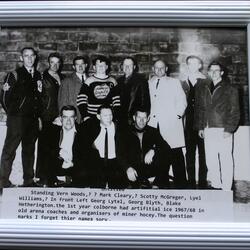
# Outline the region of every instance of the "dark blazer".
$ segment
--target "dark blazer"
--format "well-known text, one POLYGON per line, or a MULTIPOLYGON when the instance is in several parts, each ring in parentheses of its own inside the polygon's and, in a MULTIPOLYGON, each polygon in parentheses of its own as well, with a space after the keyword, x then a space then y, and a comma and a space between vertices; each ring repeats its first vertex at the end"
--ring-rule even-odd
POLYGON ((62 141, 63 137, 63 131, 61 126, 53 125, 51 127, 50 133, 51 133, 49 137, 47 142, 47 146, 49 147, 47 151, 48 157, 44 157, 46 158, 45 164, 51 169, 53 169, 53 174, 58 175, 73 175, 74 172, 77 171, 78 167, 84 165, 84 162, 79 162, 79 158, 77 157, 77 153, 79 150, 79 137, 80 129, 76 124, 76 131, 75 135, 72 149, 73 157, 73 163, 74 165, 72 169, 68 169, 66 170, 62 169, 63 158, 62 160, 59 155, 60 149, 60 145, 62 141))
POLYGON ((121 100, 121 114, 120 119, 127 122, 129 118, 130 122, 134 113, 138 108, 143 108, 150 112, 150 98, 149 93, 148 84, 144 77, 141 75, 137 73, 133 73, 131 77, 126 81, 126 80, 125 76, 121 76, 117 81, 121 100), (128 94, 129 98, 127 98, 127 92, 129 92, 128 94))
MULTIPOLYGON (((43 80, 42 99, 42 104, 43 108, 42 113, 42 118, 44 121, 51 122, 57 117, 59 116, 58 99, 59 84, 56 79, 51 76, 48 72, 48 70, 45 70, 43 74, 43 80)), ((61 82, 64 78, 63 74, 58 74, 60 78, 61 82)))

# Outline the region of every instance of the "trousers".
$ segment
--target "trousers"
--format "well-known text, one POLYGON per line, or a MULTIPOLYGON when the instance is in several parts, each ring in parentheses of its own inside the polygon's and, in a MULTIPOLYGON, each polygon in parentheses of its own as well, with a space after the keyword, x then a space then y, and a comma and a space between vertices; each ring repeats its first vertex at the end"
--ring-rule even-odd
POLYGON ((212 187, 221 189, 227 191, 231 190, 232 186, 233 178, 234 167, 233 152, 233 133, 228 137, 224 138, 224 128, 205 128, 204 133, 205 146, 207 169, 208 167, 207 178, 210 182, 212 187))
POLYGON ((22 158, 23 176, 24 184, 27 185, 33 183, 34 173, 34 162, 35 144, 38 134, 38 119, 34 118, 18 116, 10 116, 10 114, 7 118, 7 132, 2 152, 1 160, 0 165, 0 185, 3 187, 7 187, 11 184, 9 178, 12 169, 12 165, 16 155, 16 150, 21 142, 22 150, 21 154, 22 158))

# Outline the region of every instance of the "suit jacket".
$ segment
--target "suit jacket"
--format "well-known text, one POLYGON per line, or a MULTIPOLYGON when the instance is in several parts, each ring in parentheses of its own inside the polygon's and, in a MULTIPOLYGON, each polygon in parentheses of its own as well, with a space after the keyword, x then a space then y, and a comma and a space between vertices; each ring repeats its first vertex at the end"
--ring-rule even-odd
POLYGON ((121 100, 121 114, 120 119, 124 122, 132 121, 132 117, 135 111, 139 108, 143 108, 147 110, 149 113, 150 109, 150 99, 148 86, 147 82, 144 78, 144 77, 137 73, 133 73, 131 77, 127 80, 126 80, 125 76, 121 76, 117 81, 121 100))
MULTIPOLYGON (((48 72, 48 70, 45 70, 43 74, 43 80, 42 99, 42 106, 43 104, 42 117, 43 121, 52 122, 55 118, 59 116, 58 99, 59 84, 56 79, 51 76, 48 72)), ((63 75, 59 74, 60 79, 62 82, 63 76, 63 75)))
POLYGON ((48 147, 50 147, 48 151, 49 157, 45 158, 47 159, 47 163, 52 167, 50 168, 55 168, 55 171, 56 175, 64 175, 64 172, 71 172, 70 174, 77 171, 79 169, 79 165, 81 168, 83 164, 84 166, 84 162, 80 162, 77 153, 79 150, 79 140, 80 126, 79 128, 76 124, 76 131, 72 148, 73 158, 73 168, 69 170, 69 169, 65 171, 62 169, 63 158, 62 160, 59 155, 60 149, 60 145, 62 141, 63 137, 63 131, 61 126, 53 125, 51 127, 51 135, 49 139, 48 137, 48 147))
POLYGON ((68 77, 63 80, 59 89, 58 96, 58 102, 59 112, 63 106, 68 105, 73 105, 77 110, 77 119, 78 125, 81 121, 81 116, 79 110, 77 106, 77 99, 78 93, 79 93, 82 86, 82 82, 81 81, 78 77, 75 72, 68 77))
POLYGON ((149 81, 149 89, 151 102, 151 106, 150 119, 148 125, 157 128, 159 125, 160 133, 163 138, 170 146, 172 148, 184 147, 185 145, 183 125, 182 117, 184 114, 187 104, 186 97, 179 80, 170 77, 164 76, 160 78, 159 84, 156 89, 158 78, 157 76, 153 76, 149 81))

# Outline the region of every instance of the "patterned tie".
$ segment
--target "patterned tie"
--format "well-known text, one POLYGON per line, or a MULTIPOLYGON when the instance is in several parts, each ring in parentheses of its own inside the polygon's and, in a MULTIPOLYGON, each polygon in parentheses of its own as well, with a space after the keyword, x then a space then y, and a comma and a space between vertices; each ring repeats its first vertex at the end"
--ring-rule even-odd
POLYGON ((158 79, 156 84, 156 88, 157 90, 160 80, 161 79, 158 79))

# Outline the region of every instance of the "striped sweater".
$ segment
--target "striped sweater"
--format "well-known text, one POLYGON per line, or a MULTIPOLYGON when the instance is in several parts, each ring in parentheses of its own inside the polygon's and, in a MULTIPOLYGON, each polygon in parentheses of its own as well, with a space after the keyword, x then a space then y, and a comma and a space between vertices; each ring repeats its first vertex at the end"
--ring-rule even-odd
POLYGON ((113 109, 115 117, 119 114, 120 104, 120 98, 116 81, 113 77, 108 76, 107 78, 103 79, 98 78, 95 76, 91 76, 84 82, 86 83, 82 86, 77 98, 77 105, 81 114, 82 119, 85 120, 90 117, 95 117, 100 106, 106 104, 110 105, 113 109))

